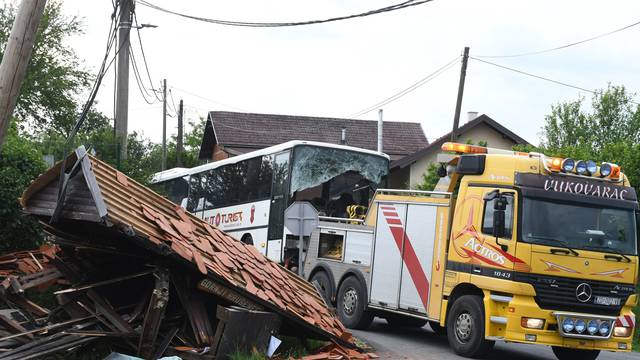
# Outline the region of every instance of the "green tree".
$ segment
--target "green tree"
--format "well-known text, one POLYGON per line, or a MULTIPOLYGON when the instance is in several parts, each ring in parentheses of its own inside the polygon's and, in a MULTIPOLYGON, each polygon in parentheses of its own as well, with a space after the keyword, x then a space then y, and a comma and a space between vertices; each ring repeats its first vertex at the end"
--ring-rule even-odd
POLYGON ((619 164, 633 186, 640 189, 640 117, 640 107, 634 100, 635 95, 630 93, 622 86, 613 86, 609 85, 607 89, 596 91, 591 100, 591 109, 586 109, 585 98, 557 104, 551 107, 551 113, 545 117, 545 121, 542 131, 542 138, 540 151, 552 156, 569 157, 577 159, 591 159, 598 162, 606 161, 619 164))
POLYGON ((5 143, 0 154, 0 230, 0 252, 4 252, 36 247, 41 241, 42 234, 36 220, 30 217, 24 216, 18 199, 28 184, 46 168, 41 155, 29 142, 24 141, 19 137, 16 123, 12 122, 5 143))
MULTIPOLYGON (((75 122, 79 107, 79 99, 86 91, 92 79, 91 73, 82 68, 79 60, 74 51, 67 43, 68 38, 82 33, 81 21, 77 18, 64 16, 62 10, 62 0, 52 0, 47 3, 37 35, 33 52, 18 99, 14 115, 18 120, 19 127, 34 132, 45 132, 51 129, 63 135, 67 135, 75 122)), ((15 2, 5 2, 0 9, 0 51, 4 51, 16 12, 15 2)))

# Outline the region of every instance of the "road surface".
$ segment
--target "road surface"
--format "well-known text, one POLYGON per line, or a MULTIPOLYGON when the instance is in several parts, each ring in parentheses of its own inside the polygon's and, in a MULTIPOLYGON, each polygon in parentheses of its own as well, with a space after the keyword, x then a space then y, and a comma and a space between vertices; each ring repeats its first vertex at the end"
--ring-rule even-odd
MULTIPOLYGON (((386 325, 384 320, 376 318, 370 328, 365 331, 353 330, 353 335, 370 345, 381 359, 390 360, 457 360, 468 359, 455 355, 448 345, 446 337, 437 336, 430 330, 428 325, 420 329, 394 329, 386 325)), ((502 342, 497 342, 493 352, 487 359, 494 360, 552 360, 556 359, 550 347, 521 344, 509 344, 502 342)), ((640 353, 622 353, 602 352, 597 360, 640 360, 640 353)))

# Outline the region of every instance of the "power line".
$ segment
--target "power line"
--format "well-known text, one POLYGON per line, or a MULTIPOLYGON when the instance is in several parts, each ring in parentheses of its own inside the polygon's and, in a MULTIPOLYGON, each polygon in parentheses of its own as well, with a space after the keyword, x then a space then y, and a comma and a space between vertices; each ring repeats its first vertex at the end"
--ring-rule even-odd
POLYGON ((135 26, 142 56, 143 62, 150 85, 155 97, 158 101, 159 101, 163 100, 158 96, 157 90, 153 88, 153 83, 145 53, 141 38, 140 30, 140 26, 138 25, 137 16, 135 12, 133 14, 134 21, 136 26, 135 26))
POLYGON ((178 114, 177 107, 176 107, 172 92, 171 87, 169 90, 169 94, 171 99, 171 103, 173 107, 172 113, 173 111, 176 115, 178 114))
POLYGON ((142 5, 156 10, 193 20, 221 25, 245 27, 288 27, 297 26, 318 24, 338 21, 374 15, 420 5, 434 0, 410 0, 400 3, 377 9, 371 10, 361 13, 350 15, 336 17, 320 20, 312 20, 289 22, 251 22, 224 20, 214 19, 191 15, 186 14, 160 7, 145 0, 138 0, 137 2, 142 5))
POLYGON ((142 97, 147 104, 152 105, 157 102, 156 96, 149 93, 146 89, 139 71, 133 50, 133 49, 130 45, 130 49, 131 61, 133 70, 136 83, 142 97), (147 100, 147 96, 151 96, 151 100, 147 100))
POLYGON ((521 74, 550 82, 567 87, 576 89, 594 94, 596 93, 595 91, 574 85, 563 82, 549 78, 533 74, 520 70, 495 63, 480 59, 470 56, 470 60, 471 59, 484 63, 500 68, 521 74))
POLYGON ((432 80, 434 79, 455 65, 459 62, 460 56, 456 56, 456 57, 439 68, 425 77, 419 80, 410 86, 391 96, 379 102, 353 114, 347 117, 350 118, 355 118, 361 116, 374 110, 380 107, 390 103, 408 94, 432 80))
POLYGON ((230 108, 240 111, 245 112, 249 112, 248 110, 240 108, 213 100, 194 93, 174 86, 171 87, 171 88, 192 96, 196 97, 214 104, 219 105, 230 108))
POLYGON ((566 44, 552 48, 547 49, 528 52, 514 54, 502 55, 478 55, 475 57, 484 58, 505 58, 518 57, 541 54, 567 48, 570 47, 588 42, 620 32, 636 26, 640 25, 640 21, 639 21, 623 27, 582 40, 566 44))

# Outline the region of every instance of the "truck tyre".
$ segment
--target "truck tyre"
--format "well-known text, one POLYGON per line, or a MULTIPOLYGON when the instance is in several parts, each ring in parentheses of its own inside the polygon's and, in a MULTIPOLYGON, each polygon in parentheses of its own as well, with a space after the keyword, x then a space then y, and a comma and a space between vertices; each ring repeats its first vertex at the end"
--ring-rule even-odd
POLYGON ((558 360, 572 360, 576 359, 583 360, 595 360, 598 356, 600 352, 599 350, 593 350, 577 349, 560 347, 556 346, 552 346, 552 350, 558 360))
POLYGON ((447 317, 447 335, 448 341, 455 353, 461 356, 475 358, 485 356, 493 347, 496 342, 485 339, 485 329, 484 310, 482 298, 476 295, 464 295, 457 299, 452 305, 447 317))
POLYGON ((388 324, 393 327, 402 328, 402 327, 407 328, 420 328, 426 325, 427 320, 423 319, 406 316, 395 314, 389 314, 385 315, 385 319, 388 324))
POLYGON ((431 329, 436 335, 440 336, 444 336, 447 334, 446 327, 441 326, 439 322, 435 321, 429 321, 429 325, 431 329))
POLYGON ((365 329, 369 327, 373 319, 373 314, 365 309, 367 300, 364 286, 357 278, 350 276, 343 281, 339 288, 337 300, 337 311, 339 319, 347 328, 358 329, 365 329))
POLYGON ((331 281, 329 277, 325 271, 319 270, 311 277, 310 281, 312 284, 315 280, 319 285, 321 294, 327 304, 331 305, 332 290, 331 292, 332 286, 331 281))

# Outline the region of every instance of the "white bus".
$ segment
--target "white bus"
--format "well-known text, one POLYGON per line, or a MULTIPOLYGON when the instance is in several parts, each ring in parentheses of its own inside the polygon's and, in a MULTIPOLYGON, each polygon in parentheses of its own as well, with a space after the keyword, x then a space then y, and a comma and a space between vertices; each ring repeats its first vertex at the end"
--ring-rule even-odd
POLYGON ((292 141, 286 143, 188 169, 180 168, 167 170, 156 174, 152 181, 153 187, 172 201, 182 206, 190 212, 247 244, 253 244, 259 251, 275 261, 290 265, 297 264, 297 239, 288 234, 284 226, 284 211, 294 201, 310 201, 323 217, 348 218, 348 207, 352 205, 367 207, 377 188, 386 186, 389 166, 389 157, 385 154, 353 147, 316 142, 292 141))

